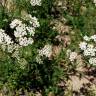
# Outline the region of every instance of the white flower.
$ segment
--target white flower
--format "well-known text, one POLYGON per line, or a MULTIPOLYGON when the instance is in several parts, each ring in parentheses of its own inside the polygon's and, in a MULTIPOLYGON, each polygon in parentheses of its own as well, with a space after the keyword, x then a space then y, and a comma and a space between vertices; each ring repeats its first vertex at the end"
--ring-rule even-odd
POLYGON ((12 29, 16 27, 17 26, 22 24, 22 21, 18 20, 19 19, 15 19, 11 22, 10 27, 11 29, 12 27, 12 29))
POLYGON ((3 33, 6 31, 2 29, 1 30, 0 28, 0 32, 3 33))
POLYGON ((15 31, 14 32, 15 37, 21 37, 27 35, 26 29, 26 25, 25 24, 21 24, 21 26, 17 26, 15 31))
POLYGON ((82 50, 86 50, 87 46, 87 43, 85 42, 81 42, 79 45, 80 49, 82 50))
POLYGON ((94 51, 96 52, 96 47, 94 47, 94 51))
POLYGON ((27 38, 25 37, 21 37, 23 38, 19 38, 19 44, 22 46, 27 46, 28 45, 27 42, 27 38))
POLYGON ((22 46, 28 46, 28 45, 33 43, 33 39, 32 38, 22 37, 23 38, 19 38, 19 44, 22 46))
POLYGON ((69 58, 69 59, 71 62, 75 60, 77 57, 77 53, 75 52, 71 52, 69 58))
POLYGON ((36 62, 40 64, 44 63, 43 62, 40 56, 38 54, 36 57, 36 62))
POLYGON ((40 50, 39 51, 39 55, 42 56, 50 57, 52 54, 52 46, 48 44, 44 46, 45 47, 40 50))
POLYGON ((96 49, 95 45, 96 41, 96 35, 92 35, 91 37, 90 35, 90 39, 88 36, 84 36, 84 40, 88 41, 93 40, 93 42, 86 42, 88 43, 84 42, 81 42, 79 45, 81 50, 83 50, 84 57, 87 57, 89 59, 89 63, 93 65, 96 65, 96 57, 95 59, 96 53, 96 49))
POLYGON ((33 24, 31 25, 35 28, 40 26, 40 25, 37 18, 36 17, 32 17, 29 13, 30 22, 29 20, 30 24, 33 24))
POLYGON ((69 56, 71 52, 71 50, 69 48, 66 53, 67 56, 69 56))
POLYGON ((33 43, 33 38, 30 37, 33 36, 34 36, 35 32, 35 28, 40 26, 38 21, 36 17, 32 17, 30 14, 28 15, 30 19, 29 23, 30 21, 32 25, 30 27, 29 25, 27 26, 28 25, 21 23, 23 22, 17 19, 14 19, 11 24, 10 23, 11 28, 15 28, 14 31, 14 35, 16 38, 15 39, 19 44, 21 46, 28 46, 28 45, 33 43), (30 35, 30 36, 29 37, 29 35, 30 35), (28 36, 28 37, 27 38, 27 36, 28 36))
POLYGON ((13 43, 12 39, 7 35, 3 29, 0 29, 0 44, 4 44, 8 45, 13 43))
MULTIPOLYGON (((28 16, 27 21, 29 21, 28 25, 24 23, 20 20, 18 19, 14 19, 9 25, 11 26, 9 27, 15 30, 13 30, 14 32, 12 34, 14 38, 14 39, 10 36, 5 33, 5 30, 1 29, 0 30, 0 44, 3 49, 4 47, 4 50, 8 49, 6 50, 11 53, 14 51, 18 50, 20 47, 27 46, 30 44, 33 44, 34 40, 33 40, 32 36, 34 36, 35 32, 35 28, 39 27, 40 25, 37 18, 36 17, 32 17, 29 13, 28 16), (5 46, 2 46, 3 45, 5 46)), ((49 55, 46 51, 47 56, 49 56, 49 55)))
POLYGON ((6 46, 7 47, 7 51, 10 53, 13 53, 13 51, 19 51, 17 50, 21 47, 20 46, 14 43, 6 46))
POLYGON ((95 56, 95 50, 94 49, 86 48, 88 49, 84 50, 84 56, 95 56))
POLYGON ((90 37, 93 41, 94 40, 95 43, 96 41, 96 35, 94 35, 90 37))
POLYGON ((33 27, 26 27, 26 28, 28 32, 31 36, 34 36, 35 32, 35 28, 33 27))
POLYGON ((96 58, 94 57, 89 59, 89 63, 93 65, 96 65, 96 58))
POLYGON ((32 44, 34 43, 32 42, 34 42, 32 38, 28 38, 27 43, 29 44, 27 45, 32 44))
POLYGON ((40 26, 40 25, 38 20, 39 19, 34 16, 33 18, 31 14, 26 14, 26 12, 24 16, 25 17, 21 18, 27 21, 29 21, 29 25, 32 25, 30 26, 26 26, 29 27, 35 28, 40 26))
POLYGON ((30 2, 32 6, 37 6, 35 5, 41 6, 41 0, 30 0, 30 2))
POLYGON ((93 44, 89 44, 88 43, 87 48, 92 49, 94 48, 93 44))
POLYGON ((90 41, 90 38, 88 36, 84 36, 83 39, 86 41, 90 41))
POLYGON ((84 56, 95 56, 95 50, 93 44, 88 44, 86 50, 84 50, 84 56))
POLYGON ((5 35, 4 30, 0 29, 0 44, 2 44, 4 40, 5 35))
POLYGON ((6 34, 4 40, 7 45, 14 43, 13 42, 9 36, 7 35, 6 34))

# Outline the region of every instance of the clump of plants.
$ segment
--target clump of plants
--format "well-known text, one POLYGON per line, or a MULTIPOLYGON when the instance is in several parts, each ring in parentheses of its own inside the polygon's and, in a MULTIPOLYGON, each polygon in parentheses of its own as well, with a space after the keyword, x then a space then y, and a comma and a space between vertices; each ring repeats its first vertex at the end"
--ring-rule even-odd
POLYGON ((95 94, 95 79, 96 75, 94 74, 96 71, 96 45, 95 47, 96 39, 96 22, 95 24, 96 18, 96 14, 95 10, 96 6, 96 0, 68 0, 1 0, 0 3, 0 95, 15 96, 23 95, 26 96, 69 96, 73 95, 75 96, 79 95, 90 96, 95 94))
POLYGON ((1 19, 0 26, 0 50, 2 57, 0 60, 0 88, 3 95, 14 94, 19 94, 17 95, 24 94, 22 95, 29 93, 31 94, 39 92, 41 94, 45 95, 49 93, 49 92, 53 92, 54 94, 58 94, 58 93, 61 89, 57 86, 59 79, 60 72, 62 72, 58 66, 56 59, 52 57, 52 48, 54 44, 54 39, 58 33, 54 30, 51 28, 50 23, 49 23, 52 18, 50 15, 50 9, 51 11, 53 1, 45 0, 9 0, 11 1, 6 0, 4 3, 2 0, 0 7, 0 21, 1 19), (17 92, 21 91, 20 92, 20 93, 17 92))

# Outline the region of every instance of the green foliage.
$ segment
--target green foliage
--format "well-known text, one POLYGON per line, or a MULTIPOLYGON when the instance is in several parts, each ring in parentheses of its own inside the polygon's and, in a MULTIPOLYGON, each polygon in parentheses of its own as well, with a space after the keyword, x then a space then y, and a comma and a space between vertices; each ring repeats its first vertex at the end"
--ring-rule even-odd
MULTIPOLYGON (((53 12, 58 11, 60 9, 53 5, 56 0, 42 0, 42 5, 40 6, 31 6, 30 1, 31 0, 12 0, 13 2, 13 6, 11 7, 12 9, 8 11, 6 7, 7 6, 4 6, 0 5, 0 29, 4 29, 5 30, 7 34, 11 36, 13 34, 13 30, 8 27, 12 20, 16 19, 21 19, 23 22, 27 24, 26 20, 20 15, 31 14, 34 18, 34 16, 38 18, 40 25, 40 27, 36 29, 35 36, 33 37, 34 41, 34 44, 19 49, 20 54, 19 55, 19 59, 12 56, 12 54, 7 52, 0 49, 0 89, 4 91, 3 87, 6 87, 8 91, 10 91, 8 96, 14 96, 13 93, 17 94, 14 95, 19 96, 19 90, 24 95, 26 90, 32 95, 27 94, 26 96, 36 96, 32 94, 37 92, 37 91, 42 93, 42 96, 47 96, 51 92, 55 94, 57 96, 64 96, 64 91, 66 90, 57 85, 62 81, 67 81, 70 75, 68 74, 73 74, 77 72, 75 69, 77 68, 77 64, 73 63, 73 64, 70 63, 69 58, 66 57, 66 53, 67 49, 71 49, 72 51, 76 50, 80 53, 78 46, 84 35, 88 35, 89 36, 95 33, 96 33, 96 27, 95 29, 96 21, 96 12, 95 7, 92 2, 91 0, 64 0, 64 2, 67 2, 65 7, 68 9, 64 10, 60 10, 63 12, 59 15, 63 15, 65 19, 67 19, 66 25, 70 26, 73 32, 74 33, 70 32, 67 34, 69 35, 71 40, 71 44, 66 47, 68 48, 63 48, 58 56, 49 58, 47 58, 43 56, 42 59, 43 63, 40 64, 36 62, 36 57, 38 54, 38 50, 36 49, 41 49, 43 48, 45 44, 51 44, 52 46, 56 45, 56 36, 61 34, 55 30, 52 29, 53 26, 49 23, 53 20, 57 19, 57 22, 58 18, 52 15, 56 15, 58 14, 53 12), (55 8, 55 11, 51 11, 55 8), (22 13, 25 12, 25 14, 22 13), (61 95, 59 94, 63 94, 63 95, 61 95)), ((90 92, 89 91, 88 95, 92 93, 90 92)), ((62 16, 59 18, 60 20, 62 16)))
POLYGON ((38 49, 44 47, 45 44, 50 43, 48 44, 53 44, 55 38, 57 34, 57 32, 52 29, 50 25, 50 20, 52 20, 52 18, 50 12, 52 7, 53 1, 47 0, 42 0, 42 6, 37 7, 39 6, 32 7, 27 1, 28 0, 14 0, 14 4, 16 5, 16 9, 9 12, 6 12, 8 11, 3 8, 5 7, 0 6, 0 28, 2 28, 6 30, 7 33, 12 35, 12 31, 14 31, 9 28, 9 24, 13 19, 18 18, 22 19, 21 18, 20 16, 22 10, 26 10, 33 16, 35 16, 39 18, 40 26, 40 28, 37 28, 34 39, 34 45, 30 45, 26 47, 22 48, 20 48, 20 59, 19 61, 15 58, 10 55, 13 55, 6 52, 4 53, 6 56, 6 58, 2 61, 0 58, 0 87, 2 90, 3 86, 7 86, 7 89, 13 90, 15 91, 21 89, 28 90, 34 92, 42 90, 42 94, 47 94, 47 92, 46 90, 50 90, 48 92, 53 91, 53 92, 58 94, 59 88, 57 85, 60 75, 61 77, 60 71, 61 71, 59 67, 58 68, 58 64, 55 59, 51 60, 50 60, 47 58, 43 57, 43 64, 39 64, 36 62, 37 50, 38 49), (25 69, 22 69, 23 68, 25 69))
POLYGON ((80 35, 81 33, 81 36, 87 35, 91 35, 94 34, 96 29, 95 26, 96 25, 95 22, 96 18, 95 20, 96 15, 95 12, 96 11, 92 3, 92 1, 88 0, 90 1, 83 0, 85 1, 79 1, 81 0, 77 1, 71 0, 73 1, 69 1, 69 3, 68 8, 66 12, 64 12, 64 14, 68 21, 69 19, 69 22, 67 23, 73 27, 73 29, 79 29, 80 31, 80 33, 78 32, 80 35))

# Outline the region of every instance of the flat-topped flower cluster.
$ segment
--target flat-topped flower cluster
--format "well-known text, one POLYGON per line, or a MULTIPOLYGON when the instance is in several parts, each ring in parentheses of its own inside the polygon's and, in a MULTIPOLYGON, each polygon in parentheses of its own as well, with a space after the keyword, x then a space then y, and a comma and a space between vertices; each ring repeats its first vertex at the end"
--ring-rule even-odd
POLYGON ((5 30, 1 29, 0 30, 0 44, 4 44, 8 45, 13 43, 12 39, 5 33, 5 30))
POLYGON ((37 6, 35 5, 41 6, 41 0, 30 0, 30 2, 32 6, 37 6))
POLYGON ((72 52, 69 48, 66 53, 67 57, 69 58, 70 62, 74 62, 77 58, 78 55, 77 52, 73 51, 72 52))
MULTIPOLYGON (((33 37, 35 33, 35 29, 40 26, 40 25, 37 18, 36 17, 32 17, 31 14, 28 14, 27 18, 28 20, 27 19, 28 24, 23 23, 23 21, 19 19, 15 19, 9 24, 11 29, 15 32, 11 33, 15 36, 13 38, 9 36, 6 32, 6 30, 0 29, 0 44, 3 50, 6 50, 7 48, 7 51, 12 53, 14 49, 15 50, 16 50, 21 47, 31 45, 29 44, 33 44, 34 40, 33 41, 33 37)), ((33 6, 37 6, 35 5, 40 6, 41 6, 41 0, 30 0, 30 4, 33 6)))
POLYGON ((89 63, 93 65, 96 65, 96 45, 95 47, 96 41, 96 35, 93 35, 89 37, 88 36, 84 36, 83 40, 84 38, 84 41, 82 42, 80 42, 79 46, 82 51, 83 51, 83 55, 89 59, 89 63))
POLYGON ((15 46, 19 46, 19 48, 25 46, 29 46, 27 45, 33 44, 34 40, 33 41, 33 37, 35 33, 35 29, 40 26, 40 25, 37 18, 36 17, 32 17, 29 13, 30 20, 28 25, 24 23, 19 19, 15 19, 9 24, 11 29, 12 29, 14 34, 13 33, 14 37, 13 38, 8 35, 5 30, 1 29, 0 30, 0 43, 3 47, 3 49, 5 45, 10 53, 11 52, 13 51, 13 49, 18 48, 15 46))
POLYGON ((38 54, 36 58, 36 62, 40 64, 41 63, 43 63, 42 58, 44 56, 48 58, 50 58, 52 55, 52 45, 48 44, 46 44, 43 48, 38 50, 38 54))
MULTIPOLYGON (((32 45, 34 43, 34 39, 33 38, 35 35, 36 28, 40 27, 40 25, 37 18, 36 17, 32 17, 32 15, 31 14, 27 14, 27 11, 25 15, 24 15, 25 17, 20 16, 22 17, 18 19, 17 18, 13 19, 9 25, 10 27, 11 32, 5 32, 9 30, 0 29, 0 45, 3 51, 8 51, 6 52, 12 53, 12 57, 14 57, 18 59, 19 61, 20 59, 19 54, 19 50, 17 49, 21 49, 19 48, 27 46, 30 45, 32 45), (7 33, 9 33, 13 36, 11 36, 7 33)), ((42 58, 44 56, 48 58, 50 58, 52 54, 52 45, 48 44, 44 44, 46 45, 42 48, 41 49, 37 49, 38 54, 37 54, 36 58, 36 62, 39 63, 43 63, 42 58)), ((41 0, 30 0, 31 5, 34 6, 41 6, 41 0)))

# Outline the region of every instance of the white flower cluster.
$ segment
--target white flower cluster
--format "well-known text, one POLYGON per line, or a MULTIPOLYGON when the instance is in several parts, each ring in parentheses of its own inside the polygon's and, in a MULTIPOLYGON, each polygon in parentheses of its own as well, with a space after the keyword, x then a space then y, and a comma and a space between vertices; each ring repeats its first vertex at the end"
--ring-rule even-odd
POLYGON ((41 0, 30 0, 30 2, 32 6, 37 6, 35 5, 41 6, 41 0))
POLYGON ((10 24, 10 28, 15 32, 11 33, 13 34, 15 38, 10 37, 5 31, 6 30, 0 29, 0 43, 1 47, 3 50, 4 51, 7 49, 8 52, 11 53, 15 50, 15 51, 19 49, 20 47, 27 46, 30 44, 33 44, 34 40, 33 42, 33 37, 35 34, 35 29, 40 26, 40 25, 37 18, 36 17, 32 17, 29 13, 28 17, 29 15, 29 19, 27 20, 29 23, 29 25, 28 25, 24 23, 20 20, 18 19, 14 19, 10 24))
POLYGON ((70 55, 69 59, 71 62, 75 60, 76 60, 77 54, 76 52, 71 52, 70 55))
POLYGON ((29 13, 29 19, 30 25, 31 23, 34 28, 41 26, 40 25, 37 18, 36 17, 32 17, 29 13))
POLYGON ((89 58, 89 63, 94 65, 95 63, 96 65, 96 58, 95 60, 96 52, 96 47, 94 45, 96 42, 96 35, 93 35, 89 37, 88 36, 84 36, 84 38, 82 38, 86 41, 80 42, 79 46, 80 48, 83 52, 84 56, 89 58), (91 43, 90 45, 90 40, 91 41, 94 41, 92 42, 91 43))
POLYGON ((14 19, 10 25, 10 26, 12 29, 17 26, 22 24, 22 21, 18 20, 19 19, 14 19))
POLYGON ((72 52, 72 51, 68 49, 67 52, 67 56, 68 56, 70 61, 72 62, 77 59, 77 55, 79 55, 75 52, 72 52))
POLYGON ((96 65, 96 57, 91 58, 89 59, 89 63, 93 65, 96 65))
POLYGON ((14 36, 16 37, 16 41, 19 42, 19 45, 24 46, 28 46, 28 45, 33 43, 33 39, 32 36, 34 36, 35 32, 35 28, 40 26, 38 21, 36 17, 31 17, 33 16, 29 15, 30 17, 30 22, 28 22, 32 25, 30 26, 26 26, 28 25, 21 23, 23 22, 17 19, 15 19, 11 22, 10 27, 10 28, 15 29, 14 32, 14 36), (27 36, 30 35, 29 37, 27 36))
POLYGON ((37 55, 36 58, 36 62, 40 64, 44 63, 43 62, 42 58, 40 57, 42 56, 37 55))
POLYGON ((3 44, 8 45, 13 43, 12 39, 7 35, 3 29, 0 29, 0 44, 3 44))
POLYGON ((42 49, 38 50, 38 54, 39 53, 36 58, 36 62, 39 63, 43 63, 42 59, 40 58, 44 56, 50 58, 52 54, 52 45, 46 44, 48 45, 45 45, 42 49))
MULTIPOLYGON (((19 48, 21 47, 14 43, 14 42, 9 35, 7 35, 3 29, 0 29, 0 46, 4 52, 6 50, 7 52, 9 52, 9 53, 13 53, 13 50, 14 52, 16 51, 18 51, 19 48), (14 50, 16 50, 14 51, 14 50)), ((17 58, 18 58, 18 57, 17 58)))
POLYGON ((52 54, 52 46, 48 44, 44 46, 45 47, 40 50, 39 51, 39 55, 41 56, 45 56, 49 58, 52 54))

